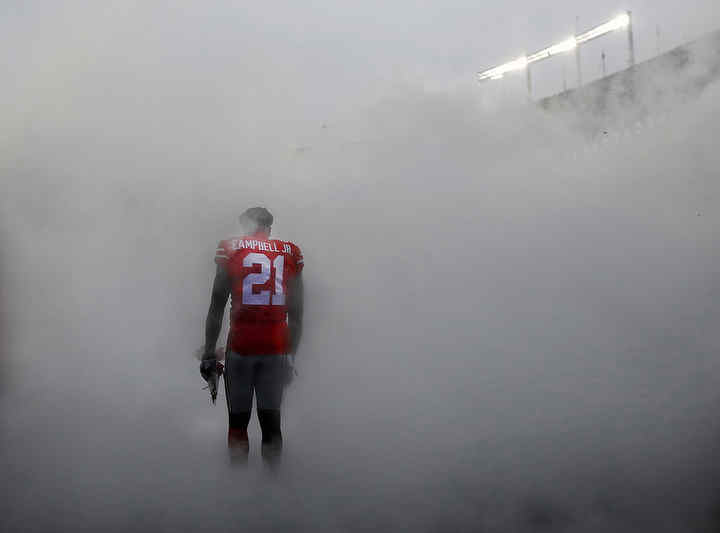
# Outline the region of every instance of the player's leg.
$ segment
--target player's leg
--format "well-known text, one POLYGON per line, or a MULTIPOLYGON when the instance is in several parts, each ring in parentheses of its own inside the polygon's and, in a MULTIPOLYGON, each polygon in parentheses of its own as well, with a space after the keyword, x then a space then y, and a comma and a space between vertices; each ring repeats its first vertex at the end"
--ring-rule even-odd
POLYGON ((247 429, 251 414, 253 395, 253 367, 251 359, 229 351, 226 357, 224 379, 229 418, 228 439, 228 447, 231 453, 231 458, 246 460, 249 452, 249 443, 247 429))
POLYGON ((280 409, 282 400, 285 377, 284 355, 259 356, 258 371, 256 377, 255 389, 258 412, 258 418, 262 433, 262 456, 265 461, 273 464, 278 462, 283 446, 283 440, 281 430, 281 413, 280 409))

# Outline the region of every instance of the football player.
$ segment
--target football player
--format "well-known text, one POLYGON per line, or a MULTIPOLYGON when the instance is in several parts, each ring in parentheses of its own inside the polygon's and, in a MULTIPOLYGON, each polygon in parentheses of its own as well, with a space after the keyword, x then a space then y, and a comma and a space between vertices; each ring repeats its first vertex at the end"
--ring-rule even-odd
POLYGON ((220 241, 215 254, 216 272, 206 324, 206 338, 200 370, 202 376, 210 384, 213 379, 217 382, 218 365, 215 351, 227 299, 231 295, 230 326, 226 350, 224 373, 225 392, 229 416, 228 445, 232 457, 246 462, 249 450, 247 429, 251 414, 253 394, 256 398, 257 414, 262 434, 262 457, 267 462, 276 464, 282 449, 282 442, 280 408, 284 388, 292 378, 294 369, 289 357, 294 358, 302 333, 303 297, 302 271, 304 264, 302 254, 298 246, 291 242, 270 238, 273 216, 266 208, 254 207, 247 210, 240 216, 241 236, 220 241))

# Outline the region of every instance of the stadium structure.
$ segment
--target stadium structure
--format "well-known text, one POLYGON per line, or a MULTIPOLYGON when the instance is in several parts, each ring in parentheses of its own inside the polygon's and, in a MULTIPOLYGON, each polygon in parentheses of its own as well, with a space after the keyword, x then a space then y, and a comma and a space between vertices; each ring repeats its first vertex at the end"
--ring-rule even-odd
POLYGON ((540 107, 548 112, 569 114, 579 129, 590 139, 615 131, 641 127, 649 120, 667 113, 686 102, 698 98, 707 87, 720 78, 720 29, 693 41, 677 47, 665 53, 577 88, 544 98, 537 102, 540 107))
POLYGON ((503 79, 507 74, 524 71, 527 81, 528 100, 533 101, 532 70, 537 63, 571 53, 576 55, 577 87, 539 100, 537 104, 545 111, 565 114, 585 138, 592 139, 629 128, 639 129, 653 117, 662 116, 683 103, 698 97, 706 87, 720 78, 720 29, 651 59, 636 64, 632 12, 626 11, 603 23, 533 53, 524 55, 500 65, 478 73, 478 82, 489 82, 503 79), (627 36, 627 68, 607 76, 603 65, 603 77, 588 84, 583 83, 580 49, 589 42, 617 32, 625 32, 627 36))

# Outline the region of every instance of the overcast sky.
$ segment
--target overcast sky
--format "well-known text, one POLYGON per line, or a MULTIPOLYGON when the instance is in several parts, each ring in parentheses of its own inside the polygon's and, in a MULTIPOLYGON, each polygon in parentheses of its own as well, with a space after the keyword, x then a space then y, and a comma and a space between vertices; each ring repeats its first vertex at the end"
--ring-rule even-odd
MULTIPOLYGON (((303 2, 144 2, 4 2, 1 25, 6 44, 0 53, 9 68, 10 84, 27 79, 35 87, 47 84, 54 89, 82 73, 148 68, 147 76, 168 75, 173 65, 190 83, 223 84, 224 79, 239 74, 257 79, 250 82, 254 89, 291 102, 284 114, 332 117, 352 106, 374 101, 391 86, 406 83, 432 85, 474 84, 473 73, 572 35, 577 15, 582 28, 593 26, 626 9, 633 10, 638 60, 649 58, 657 48, 656 29, 659 25, 663 50, 720 27, 720 7, 715 0, 694 0, 684 3, 667 0, 635 0, 630 3, 574 0, 486 2, 451 0, 441 2, 399 1, 338 2, 329 0, 303 2)), ((589 47, 583 64, 588 79, 600 74, 599 48, 606 49, 610 70, 621 67, 625 61, 624 36, 612 35, 589 47)), ((559 59, 535 69, 539 93, 555 93, 562 87, 560 66, 565 59, 559 59)), ((575 83, 571 56, 567 76, 575 83)))

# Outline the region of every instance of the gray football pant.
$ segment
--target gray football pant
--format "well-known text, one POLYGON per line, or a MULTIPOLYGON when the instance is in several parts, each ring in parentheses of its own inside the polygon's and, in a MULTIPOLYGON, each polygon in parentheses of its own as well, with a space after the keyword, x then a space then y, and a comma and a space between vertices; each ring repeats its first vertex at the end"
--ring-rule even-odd
POLYGON ((228 352, 225 363, 224 378, 226 396, 229 414, 238 414, 244 412, 250 412, 252 408, 253 395, 256 395, 257 409, 280 409, 284 386, 287 361, 287 355, 242 355, 232 352, 228 352))

